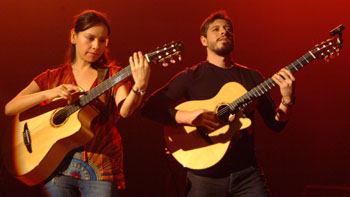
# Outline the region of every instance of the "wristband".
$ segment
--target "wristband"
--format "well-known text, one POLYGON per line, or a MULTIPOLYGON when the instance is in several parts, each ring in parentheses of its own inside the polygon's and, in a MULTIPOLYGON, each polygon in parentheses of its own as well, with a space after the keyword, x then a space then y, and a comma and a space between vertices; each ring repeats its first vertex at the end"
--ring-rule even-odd
POLYGON ((288 107, 294 105, 295 103, 295 97, 293 97, 291 101, 288 103, 284 101, 283 97, 282 96, 282 101, 281 102, 283 105, 288 107))
POLYGON ((133 89, 133 88, 130 89, 137 95, 144 96, 142 95, 146 94, 146 91, 141 90, 137 90, 139 91, 133 89))

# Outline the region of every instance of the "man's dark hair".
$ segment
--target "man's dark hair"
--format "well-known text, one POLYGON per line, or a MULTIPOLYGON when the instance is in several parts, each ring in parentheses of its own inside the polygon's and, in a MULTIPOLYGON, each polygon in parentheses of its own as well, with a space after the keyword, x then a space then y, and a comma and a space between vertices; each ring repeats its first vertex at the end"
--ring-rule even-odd
POLYGON ((207 17, 203 22, 200 28, 201 37, 202 36, 207 37, 207 32, 210 24, 214 22, 214 21, 218 19, 222 19, 226 21, 232 28, 232 24, 231 21, 226 12, 227 11, 221 10, 214 12, 207 17))

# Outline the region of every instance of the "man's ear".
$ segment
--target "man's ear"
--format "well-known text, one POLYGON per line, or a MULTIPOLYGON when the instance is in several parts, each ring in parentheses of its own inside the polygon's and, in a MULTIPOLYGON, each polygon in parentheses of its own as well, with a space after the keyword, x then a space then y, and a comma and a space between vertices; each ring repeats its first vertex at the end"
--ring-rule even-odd
POLYGON ((72 44, 76 44, 76 36, 77 36, 73 28, 70 33, 70 39, 72 44))
POLYGON ((201 35, 200 39, 203 46, 207 47, 208 46, 207 39, 206 37, 202 36, 201 35))

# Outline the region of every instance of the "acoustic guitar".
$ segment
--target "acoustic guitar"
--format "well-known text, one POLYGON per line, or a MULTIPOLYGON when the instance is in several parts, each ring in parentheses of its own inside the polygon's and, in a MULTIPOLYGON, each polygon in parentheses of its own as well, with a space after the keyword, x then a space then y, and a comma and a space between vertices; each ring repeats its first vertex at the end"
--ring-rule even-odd
MULTIPOLYGON (((97 98, 105 92, 125 79, 132 74, 130 65, 108 79, 99 84, 91 90, 77 97, 76 101, 67 105, 67 100, 61 99, 52 102, 44 106, 36 106, 15 116, 13 130, 9 144, 6 149, 4 162, 8 170, 19 180, 28 185, 35 185, 40 183, 49 177, 59 165, 68 152, 87 143, 94 137, 90 127, 93 120, 99 114, 97 98)), ((183 45, 180 41, 167 44, 145 55, 148 62, 153 63, 163 62, 167 59, 174 61, 173 57, 179 55, 183 50, 183 45)))
MULTIPOLYGON (((164 129, 164 136, 167 147, 176 160, 185 167, 191 169, 199 170, 208 168, 214 165, 222 159, 226 152, 231 142, 232 136, 237 132, 243 129, 248 128, 251 124, 251 120, 244 115, 243 109, 255 99, 266 93, 277 84, 270 78, 248 91, 240 84, 235 82, 226 83, 213 98, 206 100, 193 100, 182 103, 174 108, 178 110, 190 111, 198 109, 205 109, 215 112, 217 117, 223 124, 215 130, 210 132, 205 130, 204 128, 178 125, 172 126, 166 126, 164 129)), ((315 46, 314 48, 289 65, 284 67, 294 73, 301 69, 315 59, 330 59, 337 55, 342 47, 342 39, 341 32, 344 28, 342 25, 331 31, 332 38, 315 46)))

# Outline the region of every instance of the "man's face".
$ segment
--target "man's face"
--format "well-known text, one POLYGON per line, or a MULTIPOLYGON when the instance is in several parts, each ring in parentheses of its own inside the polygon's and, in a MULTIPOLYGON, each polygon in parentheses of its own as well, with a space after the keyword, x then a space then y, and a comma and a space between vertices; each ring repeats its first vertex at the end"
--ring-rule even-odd
POLYGON ((210 24, 208 29, 207 32, 207 36, 205 37, 202 36, 202 44, 207 47, 207 49, 212 51, 217 54, 221 56, 225 56, 230 54, 230 53, 233 49, 234 44, 233 41, 233 32, 232 27, 226 20, 222 19, 217 19, 210 24))

